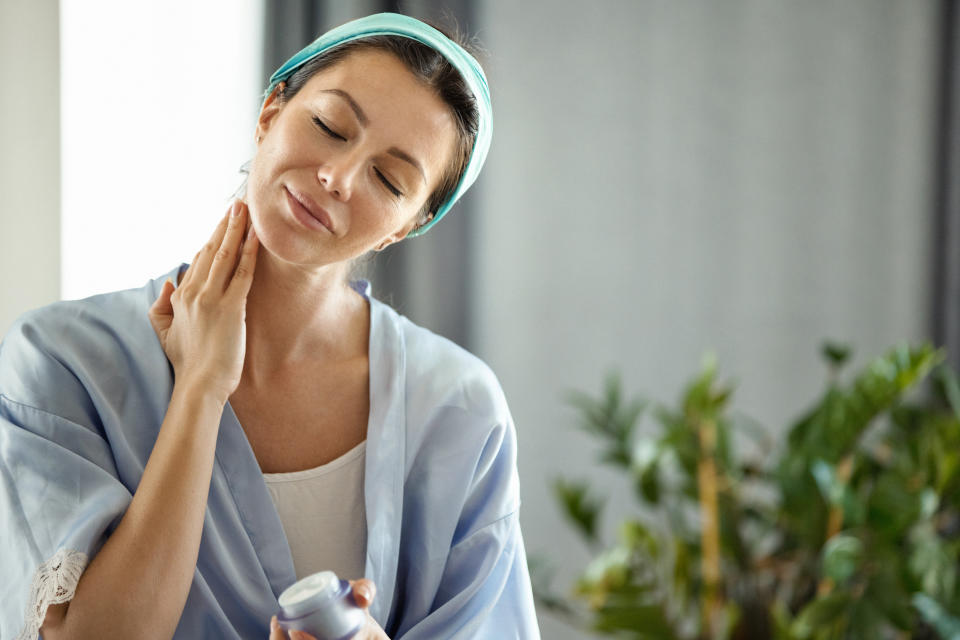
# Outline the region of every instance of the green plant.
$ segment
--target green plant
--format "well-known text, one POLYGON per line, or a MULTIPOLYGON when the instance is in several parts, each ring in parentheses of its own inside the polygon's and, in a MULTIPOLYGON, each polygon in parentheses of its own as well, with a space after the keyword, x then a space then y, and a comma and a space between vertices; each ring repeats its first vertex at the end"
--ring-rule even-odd
POLYGON ((788 431, 784 441, 774 447, 750 421, 730 417, 731 388, 718 380, 715 363, 710 360, 685 390, 678 406, 655 408, 625 397, 617 376, 609 377, 599 398, 576 392, 569 398, 581 415, 583 429, 600 439, 602 461, 621 470, 635 488, 638 510, 623 518, 616 543, 606 544, 599 533, 602 507, 587 483, 558 479, 554 488, 563 511, 597 554, 575 585, 576 600, 551 595, 542 570, 534 567, 536 594, 542 605, 563 612, 599 632, 640 639, 828 640, 833 638, 960 638, 960 585, 956 579, 960 549, 960 388, 939 352, 929 346, 897 348, 874 360, 845 384, 840 373, 849 358, 849 349, 831 344, 823 349, 829 368, 829 383, 821 398, 788 431), (651 415, 660 428, 654 435, 640 426, 651 415))

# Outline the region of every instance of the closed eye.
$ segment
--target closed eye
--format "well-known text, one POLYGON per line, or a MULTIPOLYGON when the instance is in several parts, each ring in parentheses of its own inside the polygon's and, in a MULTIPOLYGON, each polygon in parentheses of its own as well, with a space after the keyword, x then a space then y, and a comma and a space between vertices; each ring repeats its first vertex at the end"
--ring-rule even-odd
POLYGON ((313 122, 329 136, 342 141, 346 141, 345 137, 337 133, 331 129, 317 116, 313 116, 313 122))
POLYGON ((396 196, 400 196, 403 194, 377 169, 375 169, 376 174, 383 184, 396 196))

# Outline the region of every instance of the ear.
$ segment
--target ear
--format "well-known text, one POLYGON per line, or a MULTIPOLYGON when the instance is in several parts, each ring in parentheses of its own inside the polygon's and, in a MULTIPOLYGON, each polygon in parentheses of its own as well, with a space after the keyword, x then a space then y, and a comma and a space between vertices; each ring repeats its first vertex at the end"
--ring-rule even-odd
MULTIPOLYGON (((416 219, 414 218, 409 221, 404 225, 393 233, 382 240, 375 248, 376 251, 381 251, 391 245, 401 241, 416 227, 416 219)), ((430 214, 428 219, 432 219, 432 214, 430 214)))
POLYGON ((285 87, 285 83, 280 83, 271 93, 264 102, 258 117, 255 132, 255 139, 258 144, 270 128, 276 117, 281 110, 284 104, 279 98, 285 87))

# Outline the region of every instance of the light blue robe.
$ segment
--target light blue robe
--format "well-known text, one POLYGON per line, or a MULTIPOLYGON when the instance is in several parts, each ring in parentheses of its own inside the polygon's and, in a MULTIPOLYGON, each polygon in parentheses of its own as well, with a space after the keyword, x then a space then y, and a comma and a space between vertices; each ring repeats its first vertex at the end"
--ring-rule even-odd
MULTIPOLYGON (((370 612, 392 638, 415 639, 464 638, 539 638, 518 518, 519 496, 516 463, 516 433, 501 388, 486 364, 450 342, 416 325, 370 297, 370 411, 366 444, 365 493, 367 527, 366 574, 379 588, 370 612)), ((174 270, 144 287, 49 305, 21 316, 0 346, 0 638, 37 637, 26 625, 28 607, 46 603, 56 590, 49 580, 60 580, 61 599, 69 599, 85 561, 93 557, 120 520, 135 491, 158 434, 173 389, 172 369, 147 318, 147 311, 174 270)), ((176 638, 267 638, 278 595, 296 579, 283 528, 245 433, 228 403, 222 415, 198 562, 176 638)))

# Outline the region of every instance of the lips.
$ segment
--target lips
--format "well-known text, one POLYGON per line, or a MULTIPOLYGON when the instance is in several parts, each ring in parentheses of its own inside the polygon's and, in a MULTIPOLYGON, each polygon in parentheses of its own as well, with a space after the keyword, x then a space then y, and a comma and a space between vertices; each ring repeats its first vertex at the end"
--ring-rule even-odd
POLYGON ((331 233, 335 232, 334 231, 332 220, 328 213, 305 194, 292 189, 284 184, 284 189, 287 197, 288 203, 292 211, 297 218, 308 227, 319 230, 325 230, 331 233))

